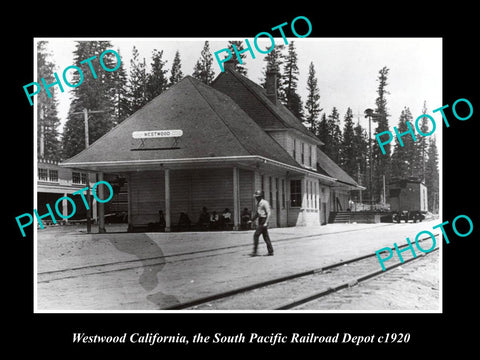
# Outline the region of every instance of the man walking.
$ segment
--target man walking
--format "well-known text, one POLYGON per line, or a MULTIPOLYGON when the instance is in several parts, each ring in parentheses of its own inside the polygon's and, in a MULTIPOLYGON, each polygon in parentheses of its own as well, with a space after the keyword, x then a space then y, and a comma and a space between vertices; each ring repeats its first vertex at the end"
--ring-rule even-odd
POLYGON ((249 222, 251 222, 258 218, 258 225, 255 231, 254 236, 254 247, 251 256, 256 256, 257 252, 258 244, 260 235, 262 235, 267 247, 269 257, 273 255, 273 248, 269 236, 268 229, 268 225, 271 214, 270 206, 268 202, 263 197, 263 191, 258 190, 254 192, 254 196, 257 202, 257 211, 256 213, 249 222))

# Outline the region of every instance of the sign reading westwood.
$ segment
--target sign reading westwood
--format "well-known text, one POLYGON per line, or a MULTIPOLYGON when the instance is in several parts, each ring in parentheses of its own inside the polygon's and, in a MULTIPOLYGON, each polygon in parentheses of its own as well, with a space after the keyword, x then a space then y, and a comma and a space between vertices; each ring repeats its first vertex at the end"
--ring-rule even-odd
POLYGON ((159 138, 180 137, 183 135, 183 131, 181 130, 151 130, 147 131, 134 131, 131 136, 135 139, 159 138))

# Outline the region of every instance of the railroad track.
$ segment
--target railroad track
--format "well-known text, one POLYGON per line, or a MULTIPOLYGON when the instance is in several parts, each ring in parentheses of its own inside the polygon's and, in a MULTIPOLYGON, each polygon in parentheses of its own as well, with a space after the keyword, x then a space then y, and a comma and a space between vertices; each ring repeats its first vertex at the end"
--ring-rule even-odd
MULTIPOLYGON (((251 248, 252 243, 233 245, 210 249, 205 249, 188 252, 128 260, 98 264, 87 265, 78 267, 40 272, 37 273, 37 283, 44 283, 71 278, 109 273, 114 272, 130 270, 147 267, 156 266, 185 261, 233 253, 242 248, 251 248)), ((338 234, 368 230, 368 228, 356 229, 340 231, 332 233, 320 233, 303 236, 296 236, 275 240, 275 244, 298 240, 338 234)), ((384 225, 387 226, 394 226, 395 224, 384 225)))
MULTIPOLYGON (((163 310, 235 310, 241 309, 252 310, 289 310, 355 285, 367 280, 381 275, 407 263, 420 259, 439 249, 437 247, 427 254, 423 253, 417 254, 416 258, 412 256, 410 252, 405 252, 401 255, 404 259, 403 263, 398 261, 388 266, 385 271, 382 271, 375 253, 361 256, 322 267, 280 277, 196 299, 165 308, 163 310)), ((430 237, 424 237, 420 242, 430 239, 430 237)), ((408 246, 406 244, 398 247, 402 249, 408 246)), ((434 235, 438 237, 439 233, 434 235)))

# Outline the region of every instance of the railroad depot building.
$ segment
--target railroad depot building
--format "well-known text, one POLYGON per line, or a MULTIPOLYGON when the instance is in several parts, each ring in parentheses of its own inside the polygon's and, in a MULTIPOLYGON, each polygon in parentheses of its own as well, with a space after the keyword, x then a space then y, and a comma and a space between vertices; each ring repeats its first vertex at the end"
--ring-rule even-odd
POLYGON ((165 214, 166 232, 174 229, 182 212, 187 214, 192 223, 196 223, 203 207, 220 214, 227 208, 231 211, 234 229, 239 229, 241 212, 245 207, 250 211, 255 209, 254 191, 261 188, 272 207, 271 227, 299 226, 327 224, 330 211, 347 210, 350 190, 364 189, 321 151, 322 142, 307 129, 277 98, 275 75, 267 73, 267 85, 265 89, 234 70, 233 64, 226 63, 225 70, 209 86, 189 76, 155 98, 79 154, 63 162, 60 166, 97 172, 102 179, 104 174, 115 174, 126 178, 128 186, 128 220, 130 229, 158 221, 160 209, 165 214), (175 129, 176 137, 152 137, 148 135, 175 129))

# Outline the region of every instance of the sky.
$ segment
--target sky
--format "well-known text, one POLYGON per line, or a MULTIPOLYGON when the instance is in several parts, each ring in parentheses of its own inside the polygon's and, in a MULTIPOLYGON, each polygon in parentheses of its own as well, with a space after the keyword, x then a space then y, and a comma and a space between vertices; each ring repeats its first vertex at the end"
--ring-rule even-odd
MULTIPOLYGON (((397 125, 400 114, 404 107, 409 107, 414 119, 422 113, 423 104, 426 100, 428 113, 440 122, 439 113, 433 114, 431 110, 442 107, 442 38, 287 38, 288 42, 295 41, 298 58, 299 75, 298 90, 303 102, 306 101, 308 70, 311 61, 314 65, 320 93, 320 106, 327 115, 336 107, 342 120, 349 106, 352 110, 355 118, 368 130, 368 123, 363 114, 365 108, 375 108, 378 71, 385 66, 389 68, 388 83, 387 107, 390 114, 389 122, 390 128, 397 125)), ((138 49, 141 57, 146 59, 148 70, 153 49, 163 50, 163 59, 167 61, 168 75, 176 50, 180 53, 183 75, 190 75, 204 45, 205 39, 209 41, 212 53, 226 47, 229 40, 246 40, 244 38, 58 38, 35 38, 48 41, 47 48, 51 55, 50 59, 55 65, 60 78, 64 68, 73 64, 73 52, 75 48, 75 40, 109 40, 121 56, 122 62, 128 75, 133 46, 138 49)), ((254 49, 255 59, 247 52, 246 65, 249 78, 258 83, 263 79, 264 55, 254 49)), ((58 131, 62 132, 71 100, 68 87, 64 85, 65 93, 57 92, 61 125, 58 131)), ((260 38, 259 44, 262 49, 270 46, 270 40, 260 38)), ((220 73, 220 68, 214 59, 215 76, 220 73)), ((275 37, 275 44, 284 44, 284 39, 275 37)), ((254 39, 248 39, 252 45, 254 39)))

